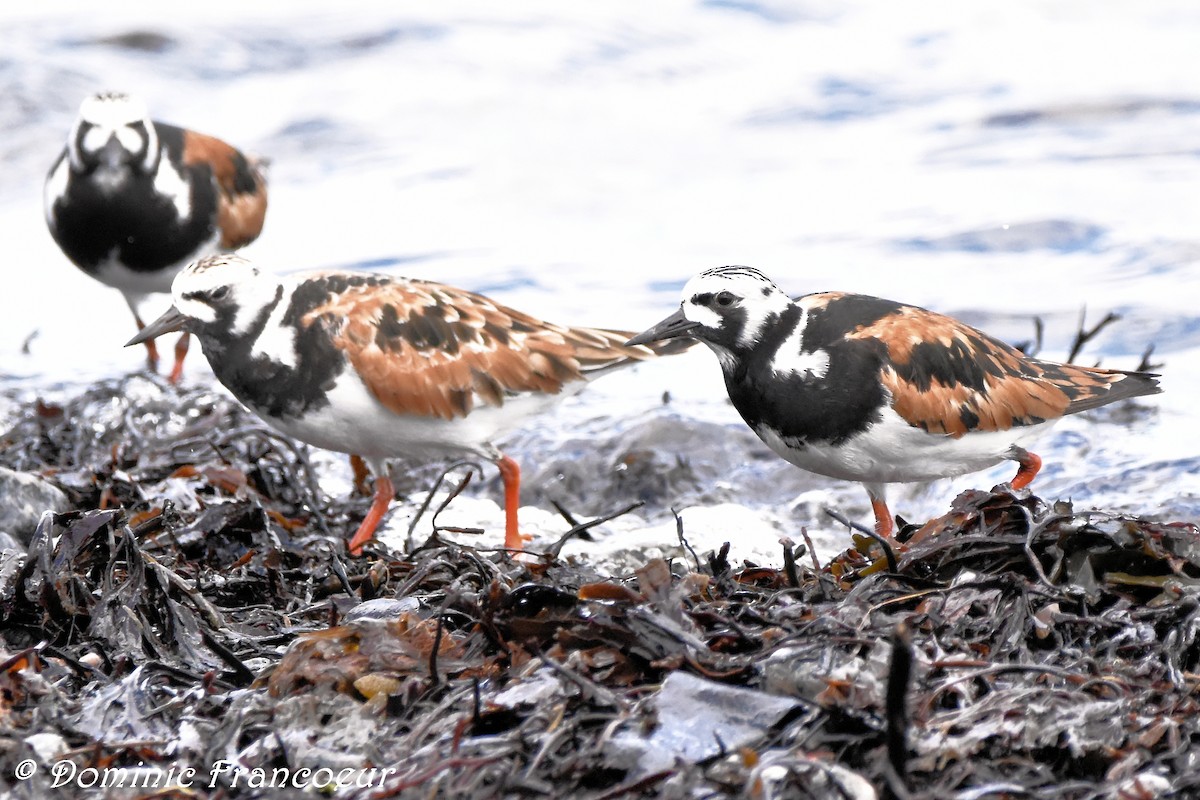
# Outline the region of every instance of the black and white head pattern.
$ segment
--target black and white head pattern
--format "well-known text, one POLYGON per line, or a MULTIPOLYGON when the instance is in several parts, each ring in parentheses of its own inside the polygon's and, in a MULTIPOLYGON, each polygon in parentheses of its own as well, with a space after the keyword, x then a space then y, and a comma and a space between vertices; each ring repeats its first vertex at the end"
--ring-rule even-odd
POLYGON ((224 339, 234 339, 261 332, 264 314, 278 307, 283 294, 283 286, 279 276, 259 269, 243 258, 234 254, 221 254, 203 258, 184 269, 173 279, 172 290, 174 307, 190 320, 189 329, 203 340, 206 334, 224 339))
POLYGON ((110 92, 92 95, 83 102, 67 143, 68 155, 73 172, 90 175, 98 170, 104 173, 120 173, 132 168, 144 174, 153 174, 158 167, 160 149, 155 129, 143 101, 123 93, 110 92))
POLYGON ((705 271, 690 279, 683 289, 682 311, 685 317, 700 326, 690 331, 692 335, 709 345, 725 365, 750 349, 763 338, 766 326, 779 319, 792 305, 791 299, 760 271, 746 266, 726 266, 705 271))

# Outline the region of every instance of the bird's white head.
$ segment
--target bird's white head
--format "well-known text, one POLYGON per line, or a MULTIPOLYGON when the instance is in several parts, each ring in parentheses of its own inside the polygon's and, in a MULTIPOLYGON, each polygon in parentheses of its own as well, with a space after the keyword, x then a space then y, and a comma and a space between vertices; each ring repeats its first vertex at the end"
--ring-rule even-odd
POLYGON ((244 258, 235 254, 218 254, 205 257, 189 265, 176 276, 172 285, 174 307, 200 327, 207 325, 220 325, 227 333, 235 336, 247 333, 264 308, 275 304, 279 299, 281 280, 276 274, 260 269, 244 258))
POLYGON ((144 174, 152 174, 157 168, 160 156, 157 134, 144 102, 124 93, 106 92, 93 95, 84 100, 67 142, 68 156, 73 170, 79 173, 122 173, 132 168, 144 174))
POLYGON ((172 285, 173 307, 147 326, 128 342, 127 346, 140 343, 171 331, 186 330, 195 334, 204 342, 227 342, 258 334, 271 310, 281 302, 284 291, 283 278, 256 267, 247 260, 235 254, 219 254, 200 259, 182 270, 175 278, 172 285))
POLYGON ((682 336, 692 336, 708 344, 721 358, 723 364, 736 354, 749 348, 760 338, 764 327, 771 319, 776 318, 790 306, 791 300, 768 278, 758 270, 743 266, 729 266, 707 270, 690 279, 684 287, 680 309, 668 318, 630 340, 629 345, 682 336))

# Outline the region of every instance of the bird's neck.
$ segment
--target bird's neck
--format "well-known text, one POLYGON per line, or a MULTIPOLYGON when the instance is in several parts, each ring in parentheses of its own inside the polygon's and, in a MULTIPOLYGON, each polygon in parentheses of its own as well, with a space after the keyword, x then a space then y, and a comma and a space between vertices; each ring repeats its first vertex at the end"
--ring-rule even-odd
POLYGON ((285 364, 294 362, 294 335, 264 338, 264 333, 272 323, 283 297, 283 290, 281 286, 273 298, 247 319, 239 319, 233 309, 222 309, 215 320, 197 329, 196 334, 216 376, 227 386, 234 390, 234 384, 243 384, 254 380, 254 362, 264 357, 285 364), (270 350, 278 350, 281 343, 291 345, 292 357, 280 357, 279 353, 265 351, 260 343, 270 345, 270 350))
POLYGON ((727 382, 743 380, 748 372, 771 370, 771 363, 783 344, 796 334, 798 327, 803 325, 805 318, 804 310, 797 306, 790 304, 778 311, 773 311, 747 320, 746 326, 730 333, 716 342, 706 342, 717 355, 727 382))
POLYGON ((201 342, 218 378, 236 397, 261 415, 273 417, 292 417, 329 404, 327 393, 345 369, 345 360, 318 321, 306 324, 299 320, 293 304, 283 300, 295 294, 286 294, 281 286, 274 300, 261 308, 246 327, 236 331, 226 330, 224 336, 201 336, 201 342))

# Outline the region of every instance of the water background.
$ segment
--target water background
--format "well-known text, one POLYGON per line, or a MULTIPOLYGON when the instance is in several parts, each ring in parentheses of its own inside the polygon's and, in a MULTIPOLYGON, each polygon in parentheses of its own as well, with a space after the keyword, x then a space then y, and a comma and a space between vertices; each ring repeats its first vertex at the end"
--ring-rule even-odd
MULTIPOLYGON (((78 273, 57 250, 45 229, 40 187, 85 95, 110 88, 140 94, 156 118, 207 132, 271 159, 268 225, 245 255, 280 271, 334 267, 370 268, 458 284, 553 321, 640 330, 672 311, 684 280, 701 269, 734 262, 758 266, 792 294, 834 289, 876 294, 948 312, 1013 342, 1032 338, 1035 315, 1045 321, 1044 357, 1064 357, 1084 307, 1093 321, 1111 309, 1124 317, 1090 344, 1084 361, 1132 369, 1150 341, 1164 367, 1164 395, 1142 404, 1152 411, 1070 417, 1044 440, 1039 494, 1107 508, 1195 520, 1200 510, 1200 385, 1200 6, 1190 2, 928 3, 852 2, 530 2, 207 4, 149 9, 135 3, 97 5, 74 0, 0 9, 0 223, 5 285, 0 316, 0 385, 16 396, 70 394, 92 381, 138 369, 143 353, 120 348, 134 328, 121 296, 78 273)), ((550 534, 564 526, 538 499, 562 479, 558 463, 591 463, 603 471, 632 446, 698 465, 696 482, 599 531, 599 541, 580 550, 635 548, 675 541, 670 506, 682 508, 694 545, 733 539, 737 556, 774 560, 779 536, 806 525, 824 550, 844 544, 846 534, 820 513, 826 505, 869 519, 862 488, 811 477, 764 453, 727 403, 714 357, 702 350, 605 379, 508 442, 532 479, 527 527, 550 534)), ((1005 468, 895 492, 895 509, 914 519, 941 512, 958 491, 1010 478, 1005 468)), ((455 506, 494 529, 501 518, 490 489, 455 506)), ((330 457, 326 488, 344 489, 345 468, 330 457)), ((211 381, 204 359, 192 359, 187 381, 211 381)))

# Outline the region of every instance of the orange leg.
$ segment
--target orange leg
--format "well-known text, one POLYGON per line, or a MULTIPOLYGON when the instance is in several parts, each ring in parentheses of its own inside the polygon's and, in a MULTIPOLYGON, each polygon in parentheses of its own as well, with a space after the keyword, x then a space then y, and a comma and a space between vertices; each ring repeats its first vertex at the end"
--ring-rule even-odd
POLYGON ((518 519, 520 476, 520 468, 517 462, 507 456, 501 456, 497 463, 504 485, 505 495, 506 530, 505 547, 514 550, 522 550, 525 541, 530 538, 519 533, 518 524, 518 519))
MULTIPOLYGON (((147 351, 147 361, 150 372, 157 373, 159 359, 156 346, 154 339, 149 339, 144 344, 147 351)), ((134 312, 135 320, 139 332, 145 328, 145 324, 138 314, 134 312)))
POLYGON ((885 501, 883 498, 872 495, 870 499, 875 518, 875 531, 881 536, 887 539, 892 539, 894 532, 894 525, 893 518, 885 501))
POLYGON ((364 460, 361 456, 352 453, 349 460, 353 474, 355 492, 364 495, 371 493, 370 482, 370 472, 364 460))
POLYGON ((1019 464, 1019 469, 1010 484, 1013 489, 1020 489, 1029 485, 1040 470, 1042 462, 1038 456, 1022 449, 1015 448, 1015 459, 1019 464))
POLYGON ((183 372, 183 364, 189 348, 190 342, 190 333, 184 332, 178 340, 174 348, 175 362, 168 379, 170 383, 177 384, 181 379, 183 372))
POLYGON ((385 474, 378 477, 375 482, 376 489, 373 502, 366 516, 350 541, 348 547, 351 555, 359 555, 364 544, 373 538, 376 529, 383 518, 395 494, 395 490, 390 477, 385 474))

